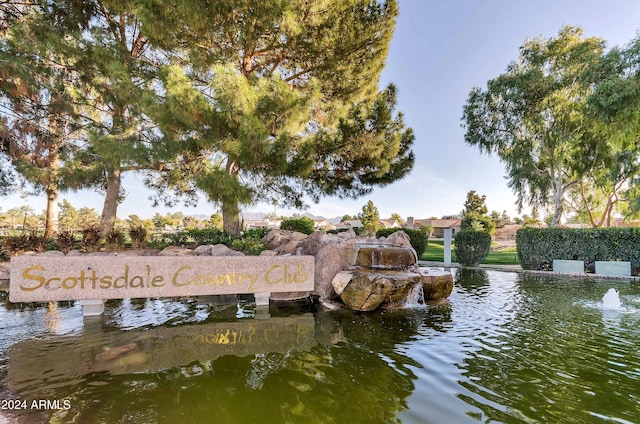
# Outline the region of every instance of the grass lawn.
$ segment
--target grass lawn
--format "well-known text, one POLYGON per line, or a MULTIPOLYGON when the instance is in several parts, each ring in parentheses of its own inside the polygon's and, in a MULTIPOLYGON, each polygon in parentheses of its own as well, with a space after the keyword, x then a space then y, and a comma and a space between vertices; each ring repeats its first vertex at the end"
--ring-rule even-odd
MULTIPOLYGON (((490 251, 488 257, 483 263, 497 265, 515 265, 520 264, 517 255, 516 248, 512 247, 498 251, 490 251)), ((437 261, 442 262, 444 259, 444 240, 429 240, 427 248, 425 252, 421 257, 420 260, 429 261, 437 261)), ((455 252, 452 243, 452 261, 456 262, 455 252)))

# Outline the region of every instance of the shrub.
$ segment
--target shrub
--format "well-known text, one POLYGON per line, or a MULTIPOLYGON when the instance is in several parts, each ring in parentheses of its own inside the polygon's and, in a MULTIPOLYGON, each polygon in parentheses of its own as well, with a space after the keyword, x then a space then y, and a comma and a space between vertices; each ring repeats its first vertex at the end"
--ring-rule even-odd
POLYGON ((281 224, 280 228, 284 230, 288 230, 297 231, 308 235, 315 231, 315 224, 313 220, 307 217, 301 217, 299 218, 288 218, 283 220, 281 224))
POLYGON ((254 229, 251 229, 247 230, 242 233, 242 238, 252 237, 255 238, 261 239, 268 233, 269 233, 270 229, 266 228, 258 228, 254 229))
POLYGON ((82 233, 82 245, 85 252, 93 252, 97 251, 100 247, 101 243, 101 232, 99 226, 92 225, 83 228, 82 233))
POLYGON ((455 237, 455 252, 458 262, 464 266, 475 266, 483 262, 486 258, 490 250, 491 238, 490 234, 484 231, 472 231, 464 230, 457 233, 455 237))
POLYGON ((204 229, 190 229, 186 231, 186 239, 191 240, 197 245, 208 245, 223 244, 230 246, 233 239, 226 231, 215 228, 208 228, 204 229))
POLYGON ((640 228, 600 228, 578 229, 552 228, 543 229, 537 228, 525 228, 518 231, 516 237, 517 249, 523 269, 542 270, 552 270, 554 259, 575 260, 581 260, 585 262, 585 269, 594 273, 595 261, 630 261, 633 275, 640 273, 640 228))
POLYGON ((2 238, 2 251, 3 251, 12 256, 28 251, 36 251, 40 252, 45 250, 47 245, 47 240, 45 237, 34 232, 29 233, 24 233, 14 236, 6 236, 2 238))
POLYGON ((416 252, 419 259, 425 251, 427 247, 428 243, 428 233, 421 230, 411 229, 401 228, 403 229, 393 228, 386 228, 384 229, 379 229, 376 233, 376 237, 387 237, 392 234, 398 231, 403 231, 408 235, 410 239, 410 243, 416 252))
POLYGON ((267 248, 261 238, 254 234, 250 234, 249 236, 244 236, 241 238, 233 240, 232 244, 232 248, 235 250, 241 251, 249 255, 258 255, 267 248))
POLYGON ((135 249, 139 249, 144 247, 147 245, 149 238, 149 232, 147 228, 143 225, 134 225, 129 230, 129 235, 131 239, 132 247, 135 249))
POLYGON ((122 229, 114 228, 108 232, 105 237, 105 244, 110 250, 117 251, 124 247, 125 235, 122 229))
POLYGON ((67 229, 68 230, 62 230, 58 232, 56 236, 57 245, 57 249, 65 253, 65 254, 77 247, 78 239, 77 241, 75 231, 67 229))

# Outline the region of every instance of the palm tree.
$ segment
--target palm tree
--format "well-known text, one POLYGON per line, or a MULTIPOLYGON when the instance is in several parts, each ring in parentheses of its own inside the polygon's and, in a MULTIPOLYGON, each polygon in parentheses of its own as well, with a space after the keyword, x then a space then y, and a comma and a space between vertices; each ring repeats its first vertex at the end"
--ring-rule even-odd
POLYGON ((16 207, 12 208, 11 208, 7 211, 6 216, 9 220, 11 230, 15 230, 16 226, 16 220, 20 218, 22 216, 22 212, 16 207))

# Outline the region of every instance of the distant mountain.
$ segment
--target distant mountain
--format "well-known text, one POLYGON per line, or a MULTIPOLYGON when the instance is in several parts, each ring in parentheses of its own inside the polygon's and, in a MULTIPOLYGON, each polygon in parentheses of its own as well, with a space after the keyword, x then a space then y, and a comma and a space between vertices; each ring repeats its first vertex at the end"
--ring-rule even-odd
MULTIPOLYGON (((263 220, 268 214, 261 212, 243 212, 242 215, 243 219, 247 221, 254 221, 263 220)), ((342 216, 331 218, 326 218, 323 216, 315 215, 309 212, 306 212, 302 215, 314 220, 325 220, 333 224, 336 224, 342 221, 342 216)))
POLYGON ((262 220, 265 218, 266 214, 262 212, 244 212, 243 211, 242 216, 245 221, 257 221, 262 220))

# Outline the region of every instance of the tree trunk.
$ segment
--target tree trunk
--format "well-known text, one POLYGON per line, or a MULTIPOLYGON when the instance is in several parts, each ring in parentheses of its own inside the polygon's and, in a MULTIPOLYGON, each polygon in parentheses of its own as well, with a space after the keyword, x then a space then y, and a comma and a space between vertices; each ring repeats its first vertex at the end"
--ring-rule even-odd
POLYGON ((114 227, 116 219, 121 183, 121 169, 108 169, 106 193, 101 218, 101 223, 100 228, 102 236, 104 236, 110 232, 114 227))
POLYGON ((59 217, 59 209, 58 200, 59 196, 58 183, 59 175, 58 177, 59 162, 56 156, 50 163, 50 170, 46 187, 47 204, 46 208, 45 225, 45 229, 44 238, 52 238, 58 231, 59 217))
POLYGON ((222 206, 223 222, 223 229, 228 233, 232 235, 239 235, 241 230, 240 225, 240 212, 237 202, 223 202, 222 206))
POLYGON ((46 216, 45 221, 45 230, 44 237, 49 238, 53 237, 58 231, 59 214, 58 197, 58 191, 57 186, 54 182, 48 185, 46 192, 47 196, 46 216))
POLYGON ((558 180, 556 180, 553 194, 554 198, 554 214, 553 219, 551 225, 552 227, 556 227, 560 225, 561 218, 563 214, 563 191, 562 180, 561 178, 558 180))
MULTIPOLYGON (((223 229, 232 235, 240 235, 241 228, 240 223, 240 212, 238 204, 238 199, 231 196, 225 196, 222 200, 223 229)), ((233 160, 229 159, 228 158, 226 166, 226 172, 231 176, 237 179, 239 174, 239 168, 233 160)))

